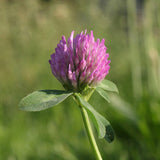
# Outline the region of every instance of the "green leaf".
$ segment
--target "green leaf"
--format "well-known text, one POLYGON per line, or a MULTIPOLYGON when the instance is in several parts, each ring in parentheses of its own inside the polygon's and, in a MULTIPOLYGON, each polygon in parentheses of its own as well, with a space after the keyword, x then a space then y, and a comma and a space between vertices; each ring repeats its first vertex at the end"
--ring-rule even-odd
POLYGON ((101 88, 107 91, 110 91, 119 93, 117 86, 112 82, 108 80, 104 79, 102 82, 97 85, 97 87, 101 88))
POLYGON ((92 119, 93 123, 95 126, 98 133, 98 137, 101 138, 105 138, 109 143, 113 141, 114 139, 114 132, 112 126, 111 126, 109 121, 107 120, 94 109, 88 102, 84 100, 82 96, 78 94, 75 94, 76 97, 79 103, 86 109, 88 113, 90 118, 92 119))
POLYGON ((72 93, 64 91, 58 90, 39 90, 41 91, 36 91, 28 95, 21 100, 19 104, 20 109, 26 111, 39 111, 44 110, 51 107, 56 105, 63 101, 64 100, 69 96, 72 94, 72 93))
POLYGON ((104 99, 110 103, 110 99, 108 94, 107 93, 107 92, 102 89, 98 87, 97 86, 96 90, 104 99))

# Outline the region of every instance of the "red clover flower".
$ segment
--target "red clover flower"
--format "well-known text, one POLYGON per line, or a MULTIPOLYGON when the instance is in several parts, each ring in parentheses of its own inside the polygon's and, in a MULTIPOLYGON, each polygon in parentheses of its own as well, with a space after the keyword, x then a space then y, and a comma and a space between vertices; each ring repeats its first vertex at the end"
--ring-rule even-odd
POLYGON ((84 34, 83 31, 74 38, 74 31, 72 31, 70 36, 67 42, 65 36, 62 36, 62 38, 57 46, 54 53, 51 56, 51 60, 49 60, 53 75, 62 83, 65 89, 72 91, 81 92, 88 85, 92 87, 93 87, 103 80, 108 73, 110 68, 109 63, 110 65, 110 60, 108 60, 109 55, 110 54, 106 53, 107 48, 104 43, 106 39, 102 39, 101 43, 99 38, 95 41, 92 30, 89 35, 86 30, 84 34))

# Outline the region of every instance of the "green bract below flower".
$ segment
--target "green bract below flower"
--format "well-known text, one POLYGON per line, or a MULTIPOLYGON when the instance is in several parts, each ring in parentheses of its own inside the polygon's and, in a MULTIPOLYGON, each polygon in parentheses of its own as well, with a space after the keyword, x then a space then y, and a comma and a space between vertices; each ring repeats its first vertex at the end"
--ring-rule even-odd
POLYGON ((74 38, 73 39, 74 34, 73 30, 67 42, 65 36, 62 36, 62 38, 57 46, 54 53, 51 56, 51 60, 49 60, 53 75, 60 81, 67 90, 73 91, 80 92, 88 85, 92 87, 93 87, 103 80, 108 73, 110 68, 109 63, 110 65, 110 60, 108 60, 109 55, 106 51, 106 47, 104 43, 105 42, 104 38, 100 43, 100 40, 95 41, 93 34, 93 31, 90 32, 90 35, 86 33, 88 31, 85 31, 85 33, 82 32, 79 34, 74 38))
POLYGON ((36 91, 32 93, 25 97, 21 100, 19 105, 21 110, 28 111, 39 111, 55 106, 65 100, 67 97, 72 96, 78 105, 81 110, 82 116, 88 137, 94 152, 95 156, 97 160, 102 160, 102 158, 93 135, 92 129, 90 125, 89 118, 91 119, 97 131, 99 138, 105 138, 108 142, 112 142, 114 139, 114 132, 108 120, 101 115, 87 102, 95 89, 106 101, 110 102, 110 100, 107 92, 119 92, 116 86, 113 82, 104 79, 109 72, 110 65, 110 60, 108 60, 109 55, 106 51, 106 47, 104 44, 104 38, 100 43, 100 40, 95 41, 93 36, 93 32, 91 31, 90 35, 82 32, 73 39, 74 31, 72 31, 71 35, 66 42, 64 35, 54 51, 56 52, 51 55, 51 59, 49 61, 52 71, 53 75, 60 81, 66 90, 42 90, 36 91))

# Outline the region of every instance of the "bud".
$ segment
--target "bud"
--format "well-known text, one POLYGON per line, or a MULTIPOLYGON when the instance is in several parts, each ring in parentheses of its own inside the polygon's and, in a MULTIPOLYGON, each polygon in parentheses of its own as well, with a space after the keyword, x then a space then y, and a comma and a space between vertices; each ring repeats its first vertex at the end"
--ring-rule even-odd
POLYGON ((97 85, 98 83, 102 81, 109 72, 110 66, 109 67, 110 61, 111 60, 108 60, 109 55, 110 54, 106 53, 107 48, 104 43, 106 41, 103 38, 101 42, 98 38, 97 41, 94 40, 93 31, 90 32, 90 35, 86 33, 88 31, 85 31, 85 33, 82 32, 79 34, 74 38, 74 32, 73 30, 67 42, 65 36, 62 36, 62 38, 57 46, 54 53, 51 55, 51 59, 49 61, 52 71, 53 75, 60 81, 66 90, 77 92, 81 92, 88 86, 93 87, 97 85))

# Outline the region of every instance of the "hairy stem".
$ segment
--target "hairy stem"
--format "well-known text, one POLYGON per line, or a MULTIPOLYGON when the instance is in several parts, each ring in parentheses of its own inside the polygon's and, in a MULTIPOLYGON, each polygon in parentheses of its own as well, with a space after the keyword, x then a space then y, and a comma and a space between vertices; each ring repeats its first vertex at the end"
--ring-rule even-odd
POLYGON ((80 105, 81 111, 82 116, 85 128, 88 136, 89 140, 94 152, 95 156, 97 160, 102 160, 102 158, 97 145, 94 137, 90 122, 89 123, 89 118, 87 113, 84 107, 80 105))

